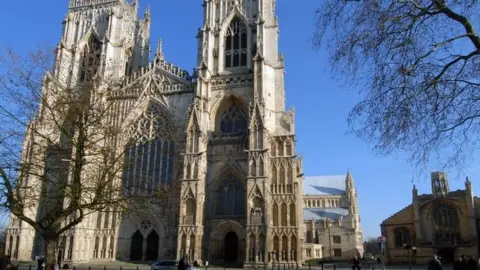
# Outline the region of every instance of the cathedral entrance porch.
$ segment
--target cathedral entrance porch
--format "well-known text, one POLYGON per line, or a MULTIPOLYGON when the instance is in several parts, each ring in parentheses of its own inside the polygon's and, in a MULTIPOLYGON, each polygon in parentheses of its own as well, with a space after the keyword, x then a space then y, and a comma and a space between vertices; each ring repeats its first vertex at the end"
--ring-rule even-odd
POLYGON ((204 250, 207 251, 205 259, 209 261, 210 265, 239 268, 237 267, 242 267, 245 260, 245 231, 242 225, 236 221, 230 220, 224 220, 216 224, 211 230, 209 234, 208 248, 204 250))

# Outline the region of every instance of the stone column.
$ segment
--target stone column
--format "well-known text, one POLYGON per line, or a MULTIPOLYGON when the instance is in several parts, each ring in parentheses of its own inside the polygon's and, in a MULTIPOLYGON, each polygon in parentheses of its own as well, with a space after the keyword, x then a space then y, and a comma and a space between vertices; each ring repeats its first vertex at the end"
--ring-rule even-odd
POLYGON ((279 237, 279 243, 278 258, 277 260, 280 262, 281 261, 283 261, 283 251, 282 253, 283 249, 283 236, 281 237, 279 237))
POLYGON ((8 229, 6 235, 5 250, 5 254, 7 255, 11 255, 12 252, 11 247, 12 245, 13 247, 13 243, 10 240, 10 236, 9 231, 8 229))
POLYGON ((286 253, 287 261, 290 261, 294 258, 291 258, 291 238, 288 238, 288 244, 286 253))

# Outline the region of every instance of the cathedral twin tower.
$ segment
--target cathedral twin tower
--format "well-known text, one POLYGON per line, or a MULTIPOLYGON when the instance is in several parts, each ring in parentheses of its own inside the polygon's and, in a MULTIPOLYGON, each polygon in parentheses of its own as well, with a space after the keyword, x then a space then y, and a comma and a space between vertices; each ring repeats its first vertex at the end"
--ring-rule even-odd
MULTIPOLYGON (((152 190, 159 185, 174 185, 179 199, 171 215, 160 216, 152 209, 140 209, 117 224, 118 215, 111 209, 88 217, 79 225, 65 233, 62 242, 66 251, 63 260, 82 261, 97 259, 128 260, 155 260, 161 258, 178 258, 188 253, 191 261, 228 262, 242 264, 303 261, 301 247, 303 243, 302 162, 295 154, 295 124, 293 111, 285 111, 284 62, 278 51, 278 25, 275 13, 275 0, 203 0, 204 22, 198 33, 198 62, 194 74, 190 75, 184 70, 165 61, 160 42, 152 62, 149 61, 150 10, 147 8, 143 19, 138 19, 138 4, 117 0, 70 0, 69 10, 64 22, 63 36, 57 51, 55 77, 69 85, 88 78, 81 70, 85 53, 94 51, 101 59, 94 72, 121 82, 121 87, 110 93, 108 98, 117 114, 111 119, 118 125, 129 124, 124 131, 132 145, 125 153, 125 160, 131 160, 132 166, 126 167, 123 176, 126 183, 138 181, 138 174, 146 175, 152 190)), ((23 242, 18 257, 29 258, 41 254, 42 247, 30 235, 34 235, 32 228, 23 228, 18 241, 23 242)))

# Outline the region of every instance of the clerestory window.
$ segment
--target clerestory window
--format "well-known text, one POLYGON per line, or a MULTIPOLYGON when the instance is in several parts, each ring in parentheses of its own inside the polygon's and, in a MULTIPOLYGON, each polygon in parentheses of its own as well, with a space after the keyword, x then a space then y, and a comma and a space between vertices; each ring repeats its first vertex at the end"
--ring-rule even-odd
POLYGON ((247 27, 243 22, 236 18, 234 18, 230 24, 225 34, 225 68, 236 67, 241 67, 247 65, 247 27))

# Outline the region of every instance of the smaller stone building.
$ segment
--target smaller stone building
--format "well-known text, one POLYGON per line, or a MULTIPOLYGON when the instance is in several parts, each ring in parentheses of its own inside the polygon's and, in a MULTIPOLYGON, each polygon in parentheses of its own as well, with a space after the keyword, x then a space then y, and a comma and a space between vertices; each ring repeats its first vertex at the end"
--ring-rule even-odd
POLYGON ((401 263, 408 262, 410 253, 412 263, 426 263, 435 254, 439 255, 444 262, 451 262, 459 255, 478 256, 478 243, 480 211, 480 200, 473 194, 471 181, 467 177, 464 190, 450 191, 447 175, 443 172, 432 172, 431 177, 432 194, 419 194, 414 185, 412 193, 412 203, 388 218, 381 223, 381 232, 387 238, 386 249, 387 261, 391 263, 401 263))
POLYGON ((348 171, 347 175, 305 177, 303 183, 304 203, 304 220, 305 232, 303 248, 303 256, 305 260, 323 258, 327 259, 340 260, 350 259, 357 254, 363 254, 362 233, 360 222, 356 189, 355 189, 352 175, 348 171))

